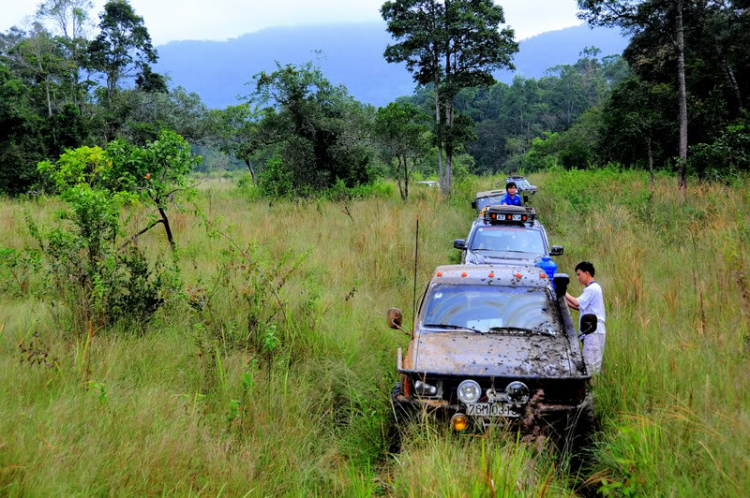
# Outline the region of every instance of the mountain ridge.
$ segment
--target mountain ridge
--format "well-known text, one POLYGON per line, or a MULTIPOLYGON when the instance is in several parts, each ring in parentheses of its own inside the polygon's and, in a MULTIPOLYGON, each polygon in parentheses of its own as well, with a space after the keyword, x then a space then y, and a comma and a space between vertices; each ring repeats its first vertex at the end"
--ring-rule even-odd
MULTIPOLYGON (((311 60, 316 61, 330 81, 336 84, 344 84, 357 100, 379 106, 385 105, 399 96, 412 94, 415 84, 404 64, 387 64, 382 54, 388 44, 393 42, 383 23, 350 23, 301 26, 284 26, 267 28, 223 41, 203 40, 174 41, 157 47, 160 57, 156 70, 170 77, 173 85, 179 85, 191 92, 196 92, 209 107, 221 108, 238 103, 237 96, 252 94, 252 88, 247 84, 257 72, 275 70, 277 61, 281 64, 301 64, 311 60)), ((598 46, 602 51, 602 56, 622 52, 628 40, 612 29, 598 28, 591 30, 583 24, 565 29, 543 33, 520 41, 520 51, 514 59, 516 72, 500 71, 495 74, 496 79, 510 84, 515 74, 538 78, 549 68, 557 65, 574 63, 583 47, 598 46)))

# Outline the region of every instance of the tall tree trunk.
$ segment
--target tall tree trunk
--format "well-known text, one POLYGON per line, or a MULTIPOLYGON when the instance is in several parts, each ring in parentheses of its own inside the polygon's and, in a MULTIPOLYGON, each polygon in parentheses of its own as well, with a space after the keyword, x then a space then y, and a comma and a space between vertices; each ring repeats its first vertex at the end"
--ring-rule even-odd
POLYGON ((245 159, 245 161, 251 175, 252 182, 255 187, 256 184, 256 177, 255 173, 254 168, 250 159, 245 159))
POLYGON ((680 135, 679 146, 679 157, 680 167, 678 185, 684 196, 687 185, 686 173, 687 163, 688 141, 688 118, 686 92, 685 67, 685 50, 684 37, 683 10, 684 0, 675 0, 677 13, 676 22, 676 31, 678 58, 678 76, 679 98, 680 135))
MULTIPOLYGON (((446 46, 445 63, 445 83, 448 90, 444 104, 445 112, 445 129, 448 136, 446 143, 445 181, 446 185, 444 191, 445 194, 450 195, 452 190, 452 169, 453 147, 452 127, 453 123, 453 89, 451 88, 452 72, 450 40, 446 46)), ((450 6, 448 0, 446 0, 446 14, 450 6)))
MULTIPOLYGON (((53 113, 52 112, 51 98, 49 86, 49 75, 45 73, 44 78, 44 83, 46 98, 47 105, 48 117, 52 117, 53 113)), ((39 57, 38 61, 38 65, 39 75, 44 74, 44 69, 41 63, 41 57, 39 57)))
POLYGON ((653 189, 654 179, 653 161, 652 140, 651 135, 649 134, 647 142, 648 165, 649 169, 650 179, 650 188, 651 186, 653 189))
POLYGON ((164 225, 168 240, 172 251, 176 249, 172 231, 165 211, 162 207, 159 207, 158 210, 161 216, 162 221, 164 225))
MULTIPOLYGON (((450 195, 452 191, 453 179, 452 161, 454 152, 453 148, 452 137, 451 140, 446 146, 446 172, 447 194, 450 195)), ((445 104, 446 110, 447 129, 452 132, 454 107, 452 101, 445 104)))
POLYGON ((438 75, 435 73, 434 82, 435 112, 436 126, 436 140, 438 152, 439 182, 441 191, 444 195, 446 192, 445 187, 444 168, 443 161, 441 119, 440 109, 439 92, 438 88, 439 84, 438 75))
POLYGON ((398 165, 397 168, 398 174, 396 175, 397 179, 400 196, 404 202, 406 199, 406 197, 402 183, 401 172, 401 157, 397 156, 398 165))
POLYGON ((408 160, 408 156, 404 155, 403 160, 404 182, 404 194, 403 198, 405 202, 408 199, 409 189, 409 179, 408 160))
POLYGON ((735 97, 737 101, 738 109, 741 113, 744 108, 743 102, 740 90, 734 72, 731 67, 726 57, 722 56, 722 64, 734 93, 735 97))

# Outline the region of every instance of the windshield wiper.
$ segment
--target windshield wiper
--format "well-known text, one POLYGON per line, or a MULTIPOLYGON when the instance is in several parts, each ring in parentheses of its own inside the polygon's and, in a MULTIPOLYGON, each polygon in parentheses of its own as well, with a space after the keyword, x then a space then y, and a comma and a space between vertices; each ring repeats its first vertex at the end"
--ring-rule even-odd
POLYGON ((519 327, 491 327, 487 333, 508 332, 516 332, 529 333, 533 333, 535 332, 531 329, 519 327))
POLYGON ((424 327, 437 328, 470 331, 482 334, 486 333, 480 330, 464 326, 448 324, 423 324, 424 327))

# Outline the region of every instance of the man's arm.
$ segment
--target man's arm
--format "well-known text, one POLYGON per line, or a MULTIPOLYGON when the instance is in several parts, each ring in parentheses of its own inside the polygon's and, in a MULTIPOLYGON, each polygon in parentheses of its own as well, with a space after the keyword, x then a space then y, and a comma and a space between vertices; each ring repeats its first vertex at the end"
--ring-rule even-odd
POLYGON ((580 306, 577 298, 566 292, 565 297, 565 299, 569 307, 575 310, 580 310, 580 306))

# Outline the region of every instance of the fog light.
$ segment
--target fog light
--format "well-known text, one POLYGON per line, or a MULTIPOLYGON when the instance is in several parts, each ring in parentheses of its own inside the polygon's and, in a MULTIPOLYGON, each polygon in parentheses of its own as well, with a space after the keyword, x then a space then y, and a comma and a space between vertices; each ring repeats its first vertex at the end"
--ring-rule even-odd
POLYGON ((451 421, 451 426, 454 430, 459 431, 463 431, 467 428, 468 424, 468 418, 463 413, 457 413, 452 416, 451 421))
POLYGON ((507 386, 505 391, 508 398, 516 407, 521 407, 529 401, 529 388, 523 383, 519 381, 514 381, 507 386))
POLYGON ((458 385, 457 393, 459 400, 466 404, 473 403, 478 401, 481 395, 481 389, 479 385, 476 381, 470 380, 465 380, 458 385))

